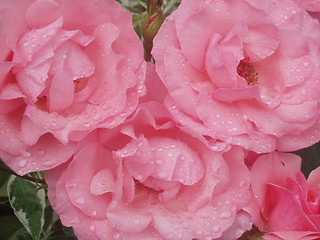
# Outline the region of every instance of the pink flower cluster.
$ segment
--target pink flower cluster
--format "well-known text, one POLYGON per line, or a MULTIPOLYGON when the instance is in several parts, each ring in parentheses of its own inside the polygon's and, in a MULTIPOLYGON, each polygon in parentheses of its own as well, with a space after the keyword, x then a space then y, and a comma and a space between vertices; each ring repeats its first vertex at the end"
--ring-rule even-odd
POLYGON ((319 1, 267 0, 183 0, 177 10, 166 18, 154 40, 152 53, 155 65, 144 62, 142 43, 132 28, 131 15, 114 0, 0 0, 0 158, 19 175, 46 170, 49 200, 65 226, 72 226, 79 240, 213 240, 235 240, 254 225, 264 232, 266 240, 309 240, 320 239, 320 168, 314 170, 306 181, 300 170, 301 159, 293 154, 280 152, 295 151, 312 145, 320 140, 320 44, 319 1))

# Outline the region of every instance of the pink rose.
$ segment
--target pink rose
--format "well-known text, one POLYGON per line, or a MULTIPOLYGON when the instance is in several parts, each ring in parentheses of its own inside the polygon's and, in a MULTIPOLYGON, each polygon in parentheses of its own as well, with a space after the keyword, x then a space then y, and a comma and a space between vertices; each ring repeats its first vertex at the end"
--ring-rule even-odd
POLYGON ((175 119, 185 131, 206 141, 213 147, 221 141, 242 146, 247 149, 260 153, 270 152, 274 150, 291 151, 312 145, 320 139, 319 111, 320 45, 320 25, 302 9, 289 0, 268 0, 264 1, 248 0, 233 0, 229 1, 213 0, 204 1, 192 0, 184 0, 179 7, 164 23, 154 41, 153 55, 156 61, 157 72, 169 91, 166 104, 175 119))
POLYGON ((254 197, 251 201, 250 207, 248 211, 253 215, 253 223, 258 226, 261 231, 267 232, 263 239, 270 240, 312 240, 320 239, 320 167, 310 173, 307 181, 300 171, 300 166, 301 160, 298 156, 291 154, 274 152, 270 154, 259 157, 253 165, 251 171, 252 183, 252 189, 254 197))
POLYGON ((48 169, 65 161, 72 155, 74 147, 73 141, 77 141, 97 127, 111 128, 123 122, 126 117, 133 112, 137 105, 139 96, 144 94, 145 63, 143 59, 143 50, 138 37, 132 27, 131 14, 123 10, 115 0, 103 0, 99 1, 87 0, 30 0, 26 1, 10 0, 2 0, 0 4, 1 17, 0 22, 0 41, 1 45, 0 56, 1 61, 0 84, 0 157, 13 169, 21 175, 31 171, 48 169))
POLYGON ((47 172, 46 178, 49 188, 49 198, 54 210, 60 215, 61 220, 64 225, 73 227, 78 238, 83 240, 106 239, 143 240, 164 240, 195 239, 202 240, 221 239, 230 240, 237 239, 246 230, 251 228, 250 215, 242 210, 250 198, 249 188, 250 184, 249 172, 244 163, 244 150, 240 147, 233 147, 223 152, 213 151, 200 141, 180 131, 171 120, 169 112, 157 102, 142 104, 137 114, 123 125, 112 130, 100 129, 93 132, 84 140, 80 142, 76 152, 71 161, 47 172))

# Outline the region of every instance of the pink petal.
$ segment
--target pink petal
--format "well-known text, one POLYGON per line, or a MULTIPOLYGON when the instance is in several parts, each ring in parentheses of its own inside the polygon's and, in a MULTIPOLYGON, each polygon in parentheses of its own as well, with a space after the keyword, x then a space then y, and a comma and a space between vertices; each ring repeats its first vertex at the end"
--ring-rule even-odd
POLYGON ((155 149, 154 154, 155 170, 152 175, 154 177, 160 179, 174 181, 178 181, 185 185, 191 185, 195 183, 201 179, 205 171, 203 164, 201 159, 195 151, 188 146, 184 144, 179 141, 168 138, 154 137, 149 139, 149 143, 150 147, 155 149))
POLYGON ((51 84, 50 91, 48 98, 49 102, 49 108, 50 112, 58 112, 67 108, 73 103, 74 97, 74 85, 70 75, 65 72, 56 73, 52 80, 51 84))
POLYGON ((113 192, 115 188, 115 181, 113 173, 110 171, 111 170, 106 168, 99 171, 95 174, 91 180, 90 187, 90 192, 95 195, 101 195, 108 192, 113 192))
POLYGON ((115 225, 118 230, 127 233, 131 233, 140 232, 142 231, 148 226, 152 219, 152 215, 146 213, 148 212, 144 211, 146 212, 141 211, 141 209, 136 209, 128 207, 124 205, 117 205, 117 207, 112 209, 108 211, 106 216, 111 223, 115 225))
POLYGON ((277 140, 277 144, 279 152, 280 151, 295 151, 300 149, 306 147, 310 146, 316 143, 320 140, 320 121, 317 121, 313 126, 299 134, 294 134, 290 132, 289 134, 283 136, 277 140))
POLYGON ((47 0, 41 1, 43 0, 37 0, 30 5, 27 10, 25 16, 26 21, 31 28, 37 28, 48 25, 58 18, 59 10, 59 4, 55 1, 51 0, 47 0))
POLYGON ((299 200, 295 198, 295 195, 286 189, 272 184, 268 185, 269 194, 267 198, 267 211, 269 212, 268 217, 268 226, 271 231, 284 231, 282 230, 291 231, 317 231, 317 229, 304 213, 301 207, 299 200))
POLYGON ((251 229, 252 225, 251 220, 251 215, 243 211, 239 211, 236 216, 236 218, 233 224, 225 231, 223 233, 220 239, 222 240, 226 240, 239 239, 243 233, 244 232, 251 229))
POLYGON ((210 77, 211 81, 219 88, 226 88, 233 89, 238 87, 237 80, 237 75, 236 70, 240 60, 243 58, 242 43, 239 36, 239 32, 242 26, 237 24, 222 40, 221 38, 223 37, 215 33, 212 35, 206 54, 205 63, 207 72, 210 77), (225 79, 222 82, 221 79, 225 79))
POLYGON ((263 237, 266 240, 308 240, 315 240, 319 239, 320 235, 320 234, 316 232, 304 231, 275 231, 277 232, 273 232, 265 234, 263 237))
POLYGON ((10 161, 9 161, 8 165, 19 174, 22 175, 26 174, 30 172, 41 171, 51 169, 69 160, 69 158, 73 155, 75 148, 75 143, 70 143, 66 145, 63 145, 50 134, 45 134, 40 137, 37 143, 26 149, 26 151, 20 155, 12 156, 10 161))
POLYGON ((317 168, 311 172, 307 180, 308 188, 310 189, 315 188, 319 188, 320 186, 320 167, 317 168))
MULTIPOLYGON (((109 160, 112 160, 111 153, 106 151, 95 143, 89 143, 76 154, 73 160, 69 166, 66 175, 66 187, 70 201, 86 215, 99 219, 103 219, 106 215, 106 211, 111 199, 111 194, 95 195, 98 190, 91 188, 91 182, 94 177, 101 169, 110 168, 115 172, 115 168, 114 164, 109 160)), ((99 186, 98 184, 93 187, 99 186)))
POLYGON ((285 187, 287 178, 295 178, 295 173, 300 171, 300 167, 301 159, 297 155, 285 153, 274 152, 269 154, 263 155, 256 160, 252 167, 251 172, 252 183, 252 188, 261 206, 267 203, 266 201, 267 193, 267 184, 274 184, 285 187))

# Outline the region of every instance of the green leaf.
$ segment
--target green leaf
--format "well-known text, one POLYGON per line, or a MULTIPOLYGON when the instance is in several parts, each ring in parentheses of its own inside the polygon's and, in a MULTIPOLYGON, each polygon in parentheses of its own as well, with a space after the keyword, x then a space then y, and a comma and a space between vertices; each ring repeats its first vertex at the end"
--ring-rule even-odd
POLYGON ((42 189, 37 191, 37 187, 35 183, 26 180, 12 175, 8 182, 7 190, 10 204, 13 209, 15 214, 28 232, 29 232, 34 240, 39 240, 42 228, 44 224, 44 219, 45 197, 45 191, 42 189))
POLYGON ((32 238, 30 235, 16 217, 17 216, 11 215, 0 216, 0 227, 1 225, 0 232, 0 239, 7 240, 32 240, 32 238))

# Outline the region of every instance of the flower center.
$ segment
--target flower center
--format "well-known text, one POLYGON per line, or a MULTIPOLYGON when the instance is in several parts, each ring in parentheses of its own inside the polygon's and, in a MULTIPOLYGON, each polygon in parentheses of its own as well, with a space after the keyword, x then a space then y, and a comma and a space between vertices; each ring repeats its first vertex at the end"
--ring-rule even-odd
POLYGON ((238 66, 237 67, 237 71, 238 75, 245 79, 247 82, 249 86, 250 86, 254 85, 258 83, 258 72, 256 72, 253 65, 246 61, 246 59, 244 59, 240 61, 238 66))

